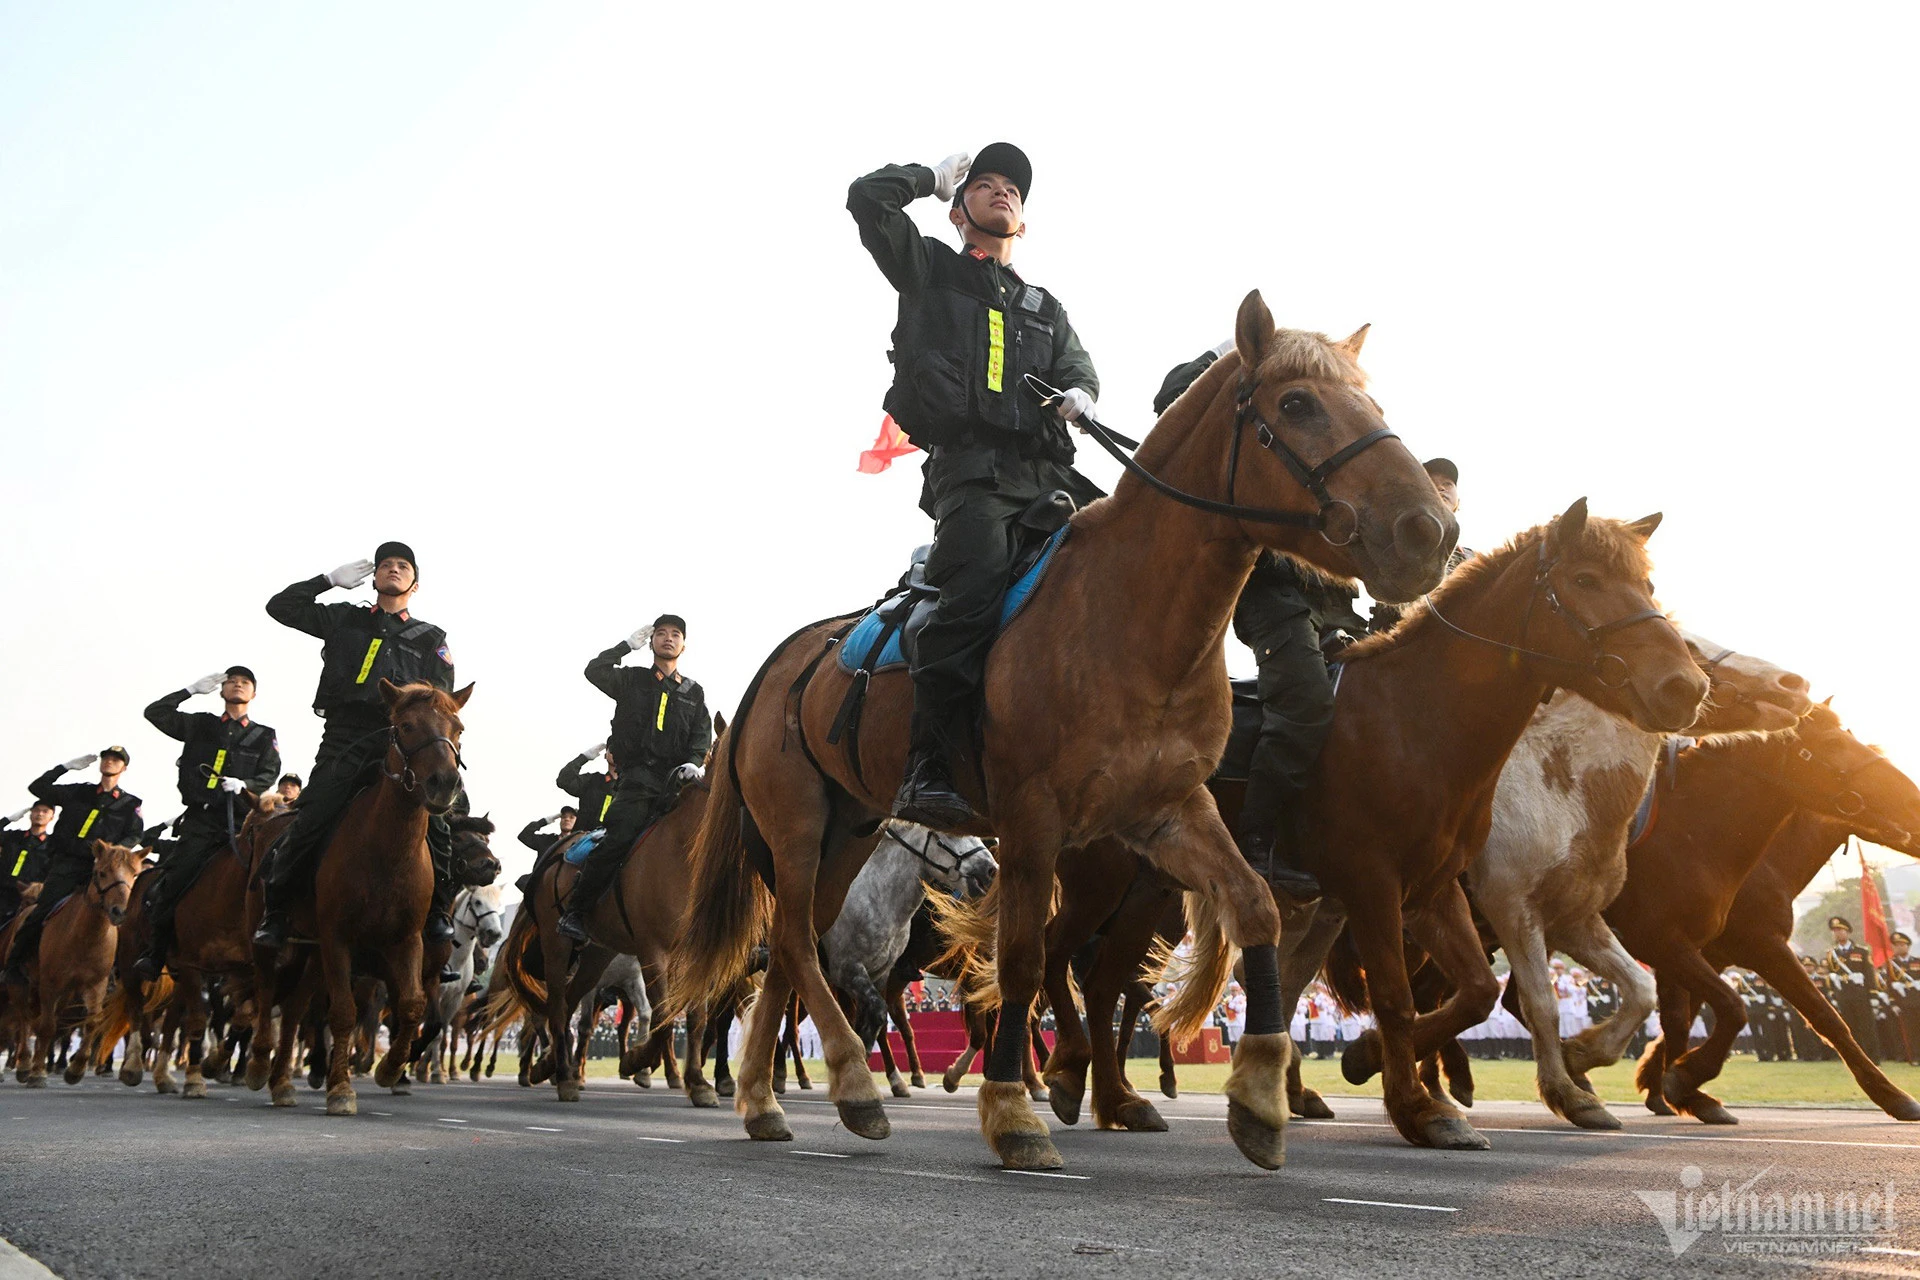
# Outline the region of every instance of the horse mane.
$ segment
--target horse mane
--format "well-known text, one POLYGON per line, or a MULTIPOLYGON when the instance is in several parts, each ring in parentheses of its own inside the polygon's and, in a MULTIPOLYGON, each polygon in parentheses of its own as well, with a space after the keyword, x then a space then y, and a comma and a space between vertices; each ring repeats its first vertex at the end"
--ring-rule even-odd
POLYGON ((400 686, 394 699, 389 708, 390 721, 424 703, 430 704, 431 709, 448 716, 458 718, 461 709, 449 693, 423 682, 416 682, 400 686))
POLYGON ((448 817, 448 824, 451 832, 455 834, 470 833, 486 836, 493 835, 498 828, 488 815, 469 815, 448 817))
MULTIPOLYGON (((1476 554, 1450 573, 1431 595, 1413 604, 1397 625, 1385 632, 1368 636, 1342 651, 1338 659, 1343 663, 1362 661, 1399 649, 1446 625, 1433 619, 1432 606, 1474 593, 1503 574, 1519 556, 1535 554, 1559 520, 1525 530, 1495 551, 1476 554)), ((1650 562, 1643 541, 1630 532, 1626 522, 1608 518, 1588 516, 1582 533, 1577 553, 1600 562, 1616 575, 1640 581, 1650 575, 1650 562)))

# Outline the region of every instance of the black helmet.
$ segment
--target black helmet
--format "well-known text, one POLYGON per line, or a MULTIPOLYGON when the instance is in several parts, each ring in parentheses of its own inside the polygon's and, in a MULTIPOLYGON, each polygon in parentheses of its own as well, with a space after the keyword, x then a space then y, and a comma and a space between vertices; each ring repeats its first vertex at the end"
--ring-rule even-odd
MULTIPOLYGON (((969 169, 968 180, 978 174, 997 173, 1007 177, 1020 192, 1023 204, 1030 199, 1032 172, 1031 164, 1025 153, 1012 143, 994 142, 981 150, 974 158, 969 169)), ((954 204, 959 206, 966 183, 955 191, 954 204)))

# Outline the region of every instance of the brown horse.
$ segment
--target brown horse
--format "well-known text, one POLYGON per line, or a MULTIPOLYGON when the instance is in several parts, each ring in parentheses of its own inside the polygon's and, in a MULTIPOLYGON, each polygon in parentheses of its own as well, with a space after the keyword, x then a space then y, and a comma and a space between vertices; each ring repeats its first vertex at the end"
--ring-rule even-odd
MULTIPOLYGON (((1285 1024, 1277 1009, 1279 915, 1263 882, 1246 866, 1204 786, 1227 742, 1231 698, 1223 649, 1232 611, 1261 549, 1271 547, 1365 582, 1377 598, 1406 601, 1437 583, 1457 527, 1414 457, 1385 428, 1356 361, 1365 330, 1341 342, 1276 327, 1256 292, 1238 313, 1235 350, 1204 373, 1157 422, 1134 464, 1183 496, 1178 501, 1129 470, 1111 496, 1076 512, 1039 589, 1011 622, 986 663, 977 768, 961 765, 962 784, 981 816, 969 831, 1000 839, 999 985, 1005 1001, 978 1107, 984 1136, 1007 1168, 1050 1169, 1062 1163, 1021 1082, 1031 1006, 1041 986, 1046 926, 1060 852, 1113 837, 1188 887, 1210 895, 1230 939, 1263 959, 1248 985, 1254 1016, 1228 1081, 1229 1131, 1246 1157, 1269 1169, 1283 1163, 1285 1024)), ((674 1010, 727 988, 770 919, 772 959, 762 1000, 779 1009, 796 987, 820 1029, 833 1099, 848 1130, 875 1139, 891 1131, 860 1040, 835 1002, 815 952, 890 811, 906 754, 913 687, 904 670, 872 678, 857 744, 830 745, 838 712, 855 678, 825 658, 846 620, 806 626, 768 658, 716 756, 714 798, 696 848, 697 886, 666 1002, 674 1010)), ((776 1019, 753 1017, 735 1100, 750 1136, 784 1141, 792 1135, 769 1084, 776 1019)))
MULTIPOLYGON (((256 1017, 264 1033, 268 1010, 278 995, 282 1016, 276 1045, 264 1034, 255 1034, 247 1076, 251 1089, 267 1082, 267 1058, 270 1050, 273 1105, 295 1105, 291 1074, 295 1038, 309 999, 322 981, 327 996, 330 1037, 327 1114, 356 1115, 358 1103, 349 1072, 359 1010, 354 991, 355 954, 371 958, 376 975, 385 979, 394 1015, 391 1045, 373 1076, 379 1087, 406 1092, 401 1076, 424 1011, 422 930, 431 901, 434 876, 425 840, 430 816, 450 811, 459 793, 460 711, 471 697, 472 684, 450 695, 423 683, 397 686, 383 679, 380 688, 390 717, 389 742, 376 783, 351 800, 319 859, 312 902, 300 904, 292 918, 297 933, 317 940, 317 958, 297 943, 277 954, 256 950, 256 1017)), ((262 913, 264 888, 256 878, 249 897, 248 925, 262 913)))
MULTIPOLYGON (((112 968, 118 924, 125 913, 142 858, 135 850, 97 840, 92 844, 93 868, 87 885, 52 908, 35 956, 29 958, 29 1015, 33 1023, 34 1044, 32 1062, 24 1083, 31 1088, 45 1086, 48 1059, 57 1039, 63 1042, 74 1026, 90 1021, 99 1012, 112 968)), ((68 1084, 77 1084, 84 1075, 88 1059, 84 1051, 71 1054, 63 1077, 68 1084)))
MULTIPOLYGON (((1654 604, 1645 545, 1660 517, 1628 523, 1588 517, 1583 499, 1554 521, 1458 569, 1434 596, 1392 631, 1345 650, 1332 727, 1298 811, 1301 857, 1334 901, 1343 904, 1377 1026, 1347 1048, 1342 1072, 1355 1084, 1383 1071, 1386 1106, 1395 1126, 1408 1142, 1450 1149, 1485 1149, 1487 1142, 1448 1101, 1431 1093, 1418 1078, 1417 1062, 1487 1015, 1499 993, 1459 878, 1490 830, 1495 787, 1505 761, 1545 696, 1559 686, 1648 731, 1677 731, 1692 723, 1709 686, 1679 633, 1654 604), (1403 950, 1408 934, 1446 973, 1456 993, 1432 1013, 1417 1016, 1403 950)), ((1179 1038, 1211 1014, 1222 979, 1220 930, 1190 903, 1198 961, 1209 982, 1184 986, 1157 1019, 1179 1038)))
MULTIPOLYGON (((1718 975, 1725 959, 1710 958, 1705 949, 1728 929, 1740 887, 1798 809, 1845 823, 1843 830, 1888 847, 1912 852, 1920 825, 1920 790, 1880 753, 1853 738, 1830 708, 1821 704, 1790 734, 1699 745, 1679 755, 1672 790, 1662 798, 1660 818, 1641 845, 1629 853, 1627 883, 1605 915, 1633 956, 1653 966, 1658 977, 1663 1035, 1644 1056, 1636 1079, 1654 1110, 1662 1103, 1710 1124, 1736 1124, 1736 1118, 1700 1087, 1716 1076, 1746 1019, 1742 1000, 1718 975), (1714 1027, 1705 1044, 1687 1049, 1692 1012, 1703 999, 1715 1011, 1714 1027)), ((1763 975, 1804 997, 1808 985, 1797 961, 1787 952, 1789 975, 1778 961, 1786 934, 1778 947, 1762 948, 1763 975)), ((1920 1119, 1903 1105, 1890 1086, 1868 1094, 1898 1119, 1920 1119)))

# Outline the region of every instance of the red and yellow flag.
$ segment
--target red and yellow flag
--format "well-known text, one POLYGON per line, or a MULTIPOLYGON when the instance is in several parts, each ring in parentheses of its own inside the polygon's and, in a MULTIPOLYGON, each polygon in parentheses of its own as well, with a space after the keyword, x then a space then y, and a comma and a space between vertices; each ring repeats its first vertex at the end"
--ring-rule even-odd
POLYGON ((1877 967, 1884 966, 1891 957, 1892 949, 1891 933, 1885 909, 1870 869, 1864 857, 1864 848, 1856 844, 1861 874, 1862 918, 1863 932, 1872 964, 1877 967))
POLYGON ((917 450, 917 446, 911 443, 904 432, 890 415, 884 415, 879 433, 873 446, 861 453, 857 471, 866 474, 878 474, 888 469, 894 460, 917 450))

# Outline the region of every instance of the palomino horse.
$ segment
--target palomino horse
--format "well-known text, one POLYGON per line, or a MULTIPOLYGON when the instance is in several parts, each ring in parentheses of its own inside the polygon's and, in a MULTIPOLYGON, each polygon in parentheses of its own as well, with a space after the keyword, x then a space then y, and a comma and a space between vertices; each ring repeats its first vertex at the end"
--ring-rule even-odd
MULTIPOLYGON (((1851 819, 1802 809, 1796 812, 1768 845, 1760 862, 1739 886, 1718 936, 1703 949, 1708 961, 1718 968, 1734 965, 1759 973, 1842 1058, 1864 1093, 1894 1119, 1920 1122, 1920 1102, 1893 1083, 1854 1038, 1848 1026, 1799 963, 1790 943, 1794 924, 1793 902, 1855 829, 1851 819)), ((1738 847, 1732 840, 1707 849, 1704 856, 1711 857, 1738 847)), ((1648 1104, 1657 1111, 1665 1104, 1656 1090, 1648 1089, 1648 1104)), ((1668 1050, 1666 1045, 1648 1060, 1663 1059, 1668 1050)), ((1916 797, 1907 813, 1920 809, 1920 797, 1916 797)), ((1911 843, 1902 852, 1920 857, 1911 843)), ((1667 1064, 1661 1060, 1658 1070, 1663 1075, 1667 1064)))
MULTIPOLYGON (((359 1006, 354 993, 354 956, 370 957, 387 986, 394 1015, 392 1041, 373 1076, 378 1086, 404 1092, 401 1077, 425 1008, 421 934, 431 902, 434 875, 425 839, 431 815, 448 813, 459 795, 461 710, 472 695, 472 684, 450 695, 423 683, 397 686, 383 679, 380 688, 391 721, 378 781, 352 799, 319 859, 312 902, 300 904, 292 917, 296 931, 317 941, 318 966, 302 944, 291 944, 281 956, 256 951, 256 1019, 263 1032, 277 995, 283 1015, 271 1062, 272 1102, 277 1106, 295 1106, 291 1074, 295 1036, 315 987, 315 967, 326 990, 331 1038, 327 1106, 329 1115, 356 1115, 358 1102, 349 1073, 359 1006)), ((269 1037, 255 1034, 246 1083, 255 1090, 268 1082, 269 1037)), ((263 911, 258 881, 249 901, 249 921, 263 911)))
MULTIPOLYGON (((1159 420, 1112 496, 1076 512, 1039 591, 1030 596, 987 659, 977 762, 961 763, 962 782, 980 815, 969 831, 998 837, 1001 1023, 978 1102, 982 1133, 1007 1168, 1045 1170, 1062 1163, 1021 1082, 1031 1007, 1041 985, 1046 926, 1060 852, 1110 836, 1213 901, 1229 937, 1256 957, 1249 976, 1250 1022, 1228 1081, 1229 1131, 1246 1157, 1269 1169, 1283 1163, 1285 1110, 1280 1079, 1288 1055, 1274 958, 1281 924, 1270 893, 1241 856, 1204 785, 1225 747, 1231 714, 1224 645, 1233 608, 1263 547, 1294 554, 1335 574, 1360 577, 1378 599, 1407 601, 1437 583, 1458 529, 1414 457, 1387 431, 1356 362, 1364 330, 1337 344, 1315 334, 1277 329, 1257 291, 1242 302, 1234 351, 1213 364, 1159 420)), ((666 1003, 677 1009, 728 989, 770 920, 772 958, 759 1008, 781 1009, 793 988, 817 1020, 839 1117, 852 1133, 879 1139, 891 1131, 861 1043, 834 1001, 816 952, 892 803, 907 752, 913 685, 899 669, 871 679, 858 744, 831 745, 838 711, 856 678, 824 658, 847 624, 842 618, 805 627, 781 645, 758 673, 715 762, 715 797, 697 843, 697 887, 666 1003)), ((786 1141, 792 1134, 769 1086, 776 1018, 752 1017, 735 1101, 751 1137, 786 1141)))
MULTIPOLYGON (((32 1062, 24 1083, 30 1087, 44 1087, 48 1060, 57 1040, 63 1044, 73 1028, 90 1020, 99 1012, 112 969, 118 925, 126 910, 142 858, 135 850, 97 840, 93 841, 93 869, 87 885, 52 908, 35 956, 29 958, 29 1016, 33 1022, 34 1044, 32 1062)), ((68 1084, 77 1084, 86 1072, 87 1053, 77 1051, 70 1056, 63 1077, 68 1084)))
MULTIPOLYGON (((1532 1038, 1540 1095, 1551 1109, 1579 1127, 1614 1130, 1620 1123, 1579 1080, 1595 1067, 1617 1062, 1655 1005, 1654 985, 1601 917, 1626 880, 1628 836, 1665 740, 1564 691, 1536 713, 1501 771, 1487 844, 1467 868, 1469 895, 1504 949, 1512 969, 1508 999, 1517 991, 1532 1038), (1562 1044, 1548 956, 1558 949, 1613 982, 1623 997, 1615 1015, 1562 1044)), ((1713 682, 1707 705, 1686 732, 1692 737, 1787 730, 1812 708, 1803 677, 1689 635, 1689 650, 1713 682)))
MULTIPOLYGON (((1709 686, 1678 633, 1653 603, 1645 544, 1660 518, 1627 523, 1588 517, 1583 499, 1554 521, 1457 569, 1433 597, 1393 630, 1346 649, 1331 731, 1298 809, 1299 857, 1341 905, 1366 978, 1363 995, 1346 986, 1342 997, 1370 1002, 1379 1024, 1347 1048, 1342 1071, 1355 1084, 1384 1069, 1385 1106, 1408 1142, 1450 1149, 1484 1149, 1488 1142, 1418 1078, 1417 1062, 1486 1016, 1499 992, 1459 877, 1486 841, 1499 772, 1544 696, 1561 686, 1650 731, 1676 731, 1692 723, 1709 686), (1407 934, 1441 967, 1456 992, 1434 1012, 1417 1017, 1403 951, 1407 934)), ((1221 929, 1189 899, 1189 918, 1196 924, 1195 974, 1155 1019, 1179 1039, 1204 1022, 1227 975, 1221 929)), ((1323 936, 1306 929, 1289 970, 1295 997, 1323 955, 1300 951, 1323 936)))
MULTIPOLYGON (((1797 809, 1845 821, 1847 830, 1890 848, 1912 851, 1920 828, 1920 790, 1879 752, 1854 738, 1825 704, 1815 707, 1793 733, 1702 745, 1681 753, 1659 819, 1640 846, 1630 852, 1628 880, 1605 916, 1634 957, 1653 965, 1659 982, 1663 1041, 1649 1047, 1636 1078, 1656 1111, 1660 1101, 1707 1123, 1736 1123, 1734 1116, 1700 1087, 1717 1074, 1746 1019, 1743 1004, 1702 950, 1725 929, 1738 888, 1797 809), (1716 1022, 1705 1044, 1687 1049, 1691 1013, 1702 999, 1713 1009, 1716 1022)), ((1884 1107, 1893 1099, 1884 1093, 1874 1099, 1884 1107)))

